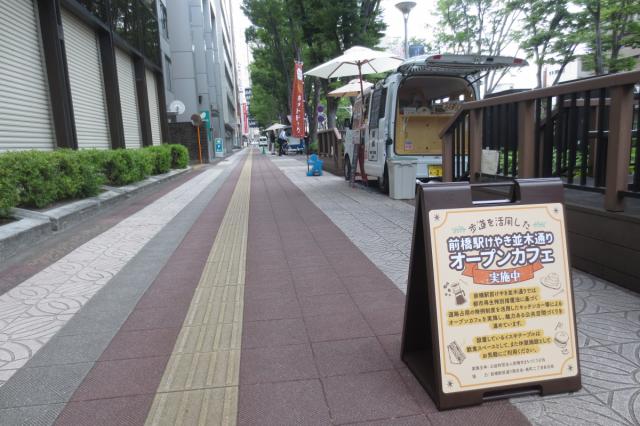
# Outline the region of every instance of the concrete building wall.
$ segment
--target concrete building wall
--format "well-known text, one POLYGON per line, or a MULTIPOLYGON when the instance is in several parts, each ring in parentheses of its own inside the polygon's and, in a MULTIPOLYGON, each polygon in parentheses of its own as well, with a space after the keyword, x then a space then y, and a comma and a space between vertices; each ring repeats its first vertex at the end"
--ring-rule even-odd
POLYGON ((166 95, 167 103, 174 99, 182 101, 186 107, 186 112, 175 117, 177 122, 189 121, 192 114, 210 111, 210 128, 205 133, 208 137, 211 148, 215 138, 223 138, 226 154, 231 151, 237 138, 237 82, 233 44, 233 28, 228 0, 185 0, 183 1, 167 1, 167 7, 170 36, 168 42, 170 47, 172 66, 172 93, 166 95))
POLYGON ((174 90, 172 85, 173 63, 171 52, 171 46, 169 42, 172 35, 169 31, 168 13, 168 3, 172 2, 168 0, 156 0, 156 5, 158 13, 158 20, 160 28, 160 45, 162 66, 163 68, 165 93, 167 105, 169 105, 175 99, 174 90))

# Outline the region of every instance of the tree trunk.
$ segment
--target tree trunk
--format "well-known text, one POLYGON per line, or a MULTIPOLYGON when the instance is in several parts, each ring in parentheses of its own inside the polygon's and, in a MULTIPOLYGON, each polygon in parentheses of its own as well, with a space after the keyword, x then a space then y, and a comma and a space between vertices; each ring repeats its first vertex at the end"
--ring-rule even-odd
POLYGON ((322 79, 322 89, 325 94, 327 102, 327 107, 325 112, 327 123, 326 121, 327 127, 329 129, 336 127, 336 120, 337 110, 339 99, 337 98, 326 96, 329 91, 329 84, 328 80, 322 79))
POLYGON ((578 44, 574 44, 571 50, 565 56, 563 60, 560 68, 554 80, 553 85, 559 84, 558 83, 566 67, 573 58, 574 53, 576 48, 577 48, 578 44))
POLYGON ((313 142, 317 140, 317 108, 319 100, 320 86, 318 82, 318 78, 314 78, 313 85, 313 91, 311 109, 309 116, 309 129, 310 141, 313 142))
POLYGON ((594 51, 595 59, 595 69, 596 75, 600 75, 604 74, 602 42, 601 15, 601 4, 600 0, 597 1, 596 9, 592 13, 594 18, 595 34, 595 53, 594 51))
POLYGON ((270 16, 270 20, 269 22, 274 35, 275 46, 279 53, 280 60, 282 68, 284 72, 287 85, 288 88, 287 93, 287 108, 286 110, 290 115, 291 111, 291 89, 292 85, 291 78, 289 71, 291 64, 287 64, 287 61, 285 60, 283 48, 281 44, 281 37, 277 27, 277 23, 274 18, 270 16))

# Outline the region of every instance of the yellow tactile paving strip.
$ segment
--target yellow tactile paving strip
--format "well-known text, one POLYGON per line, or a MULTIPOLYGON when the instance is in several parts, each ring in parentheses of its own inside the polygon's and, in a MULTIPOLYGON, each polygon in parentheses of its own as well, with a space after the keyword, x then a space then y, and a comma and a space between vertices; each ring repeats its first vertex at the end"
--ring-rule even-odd
POLYGON ((224 216, 184 322, 146 421, 147 425, 236 425, 245 273, 252 159, 249 155, 224 216))

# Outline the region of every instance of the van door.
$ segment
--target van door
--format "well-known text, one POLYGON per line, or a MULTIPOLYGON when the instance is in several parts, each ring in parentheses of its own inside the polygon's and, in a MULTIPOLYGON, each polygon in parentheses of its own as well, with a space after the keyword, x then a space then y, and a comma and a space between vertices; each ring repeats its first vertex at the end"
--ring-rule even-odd
POLYGON ((373 91, 369 113, 368 127, 365 144, 366 153, 365 164, 365 169, 369 175, 378 176, 382 176, 383 171, 385 143, 384 141, 386 124, 385 115, 387 92, 387 87, 378 87, 373 91))
POLYGON ((500 56, 467 55, 438 54, 440 55, 418 56, 405 61, 397 70, 404 75, 425 73, 445 75, 458 75, 464 77, 482 72, 490 71, 510 67, 520 67, 528 65, 527 61, 521 58, 500 56))

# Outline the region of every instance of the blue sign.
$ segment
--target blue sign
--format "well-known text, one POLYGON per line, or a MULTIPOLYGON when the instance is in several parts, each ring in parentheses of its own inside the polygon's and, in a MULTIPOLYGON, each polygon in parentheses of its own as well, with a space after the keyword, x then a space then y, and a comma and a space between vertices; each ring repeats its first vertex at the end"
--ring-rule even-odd
POLYGON ((424 45, 420 44, 414 44, 409 46, 409 57, 412 57, 420 55, 424 55, 425 51, 425 49, 424 45))
POLYGON ((215 141, 215 150, 216 154, 223 154, 223 140, 220 138, 216 138, 215 141))

